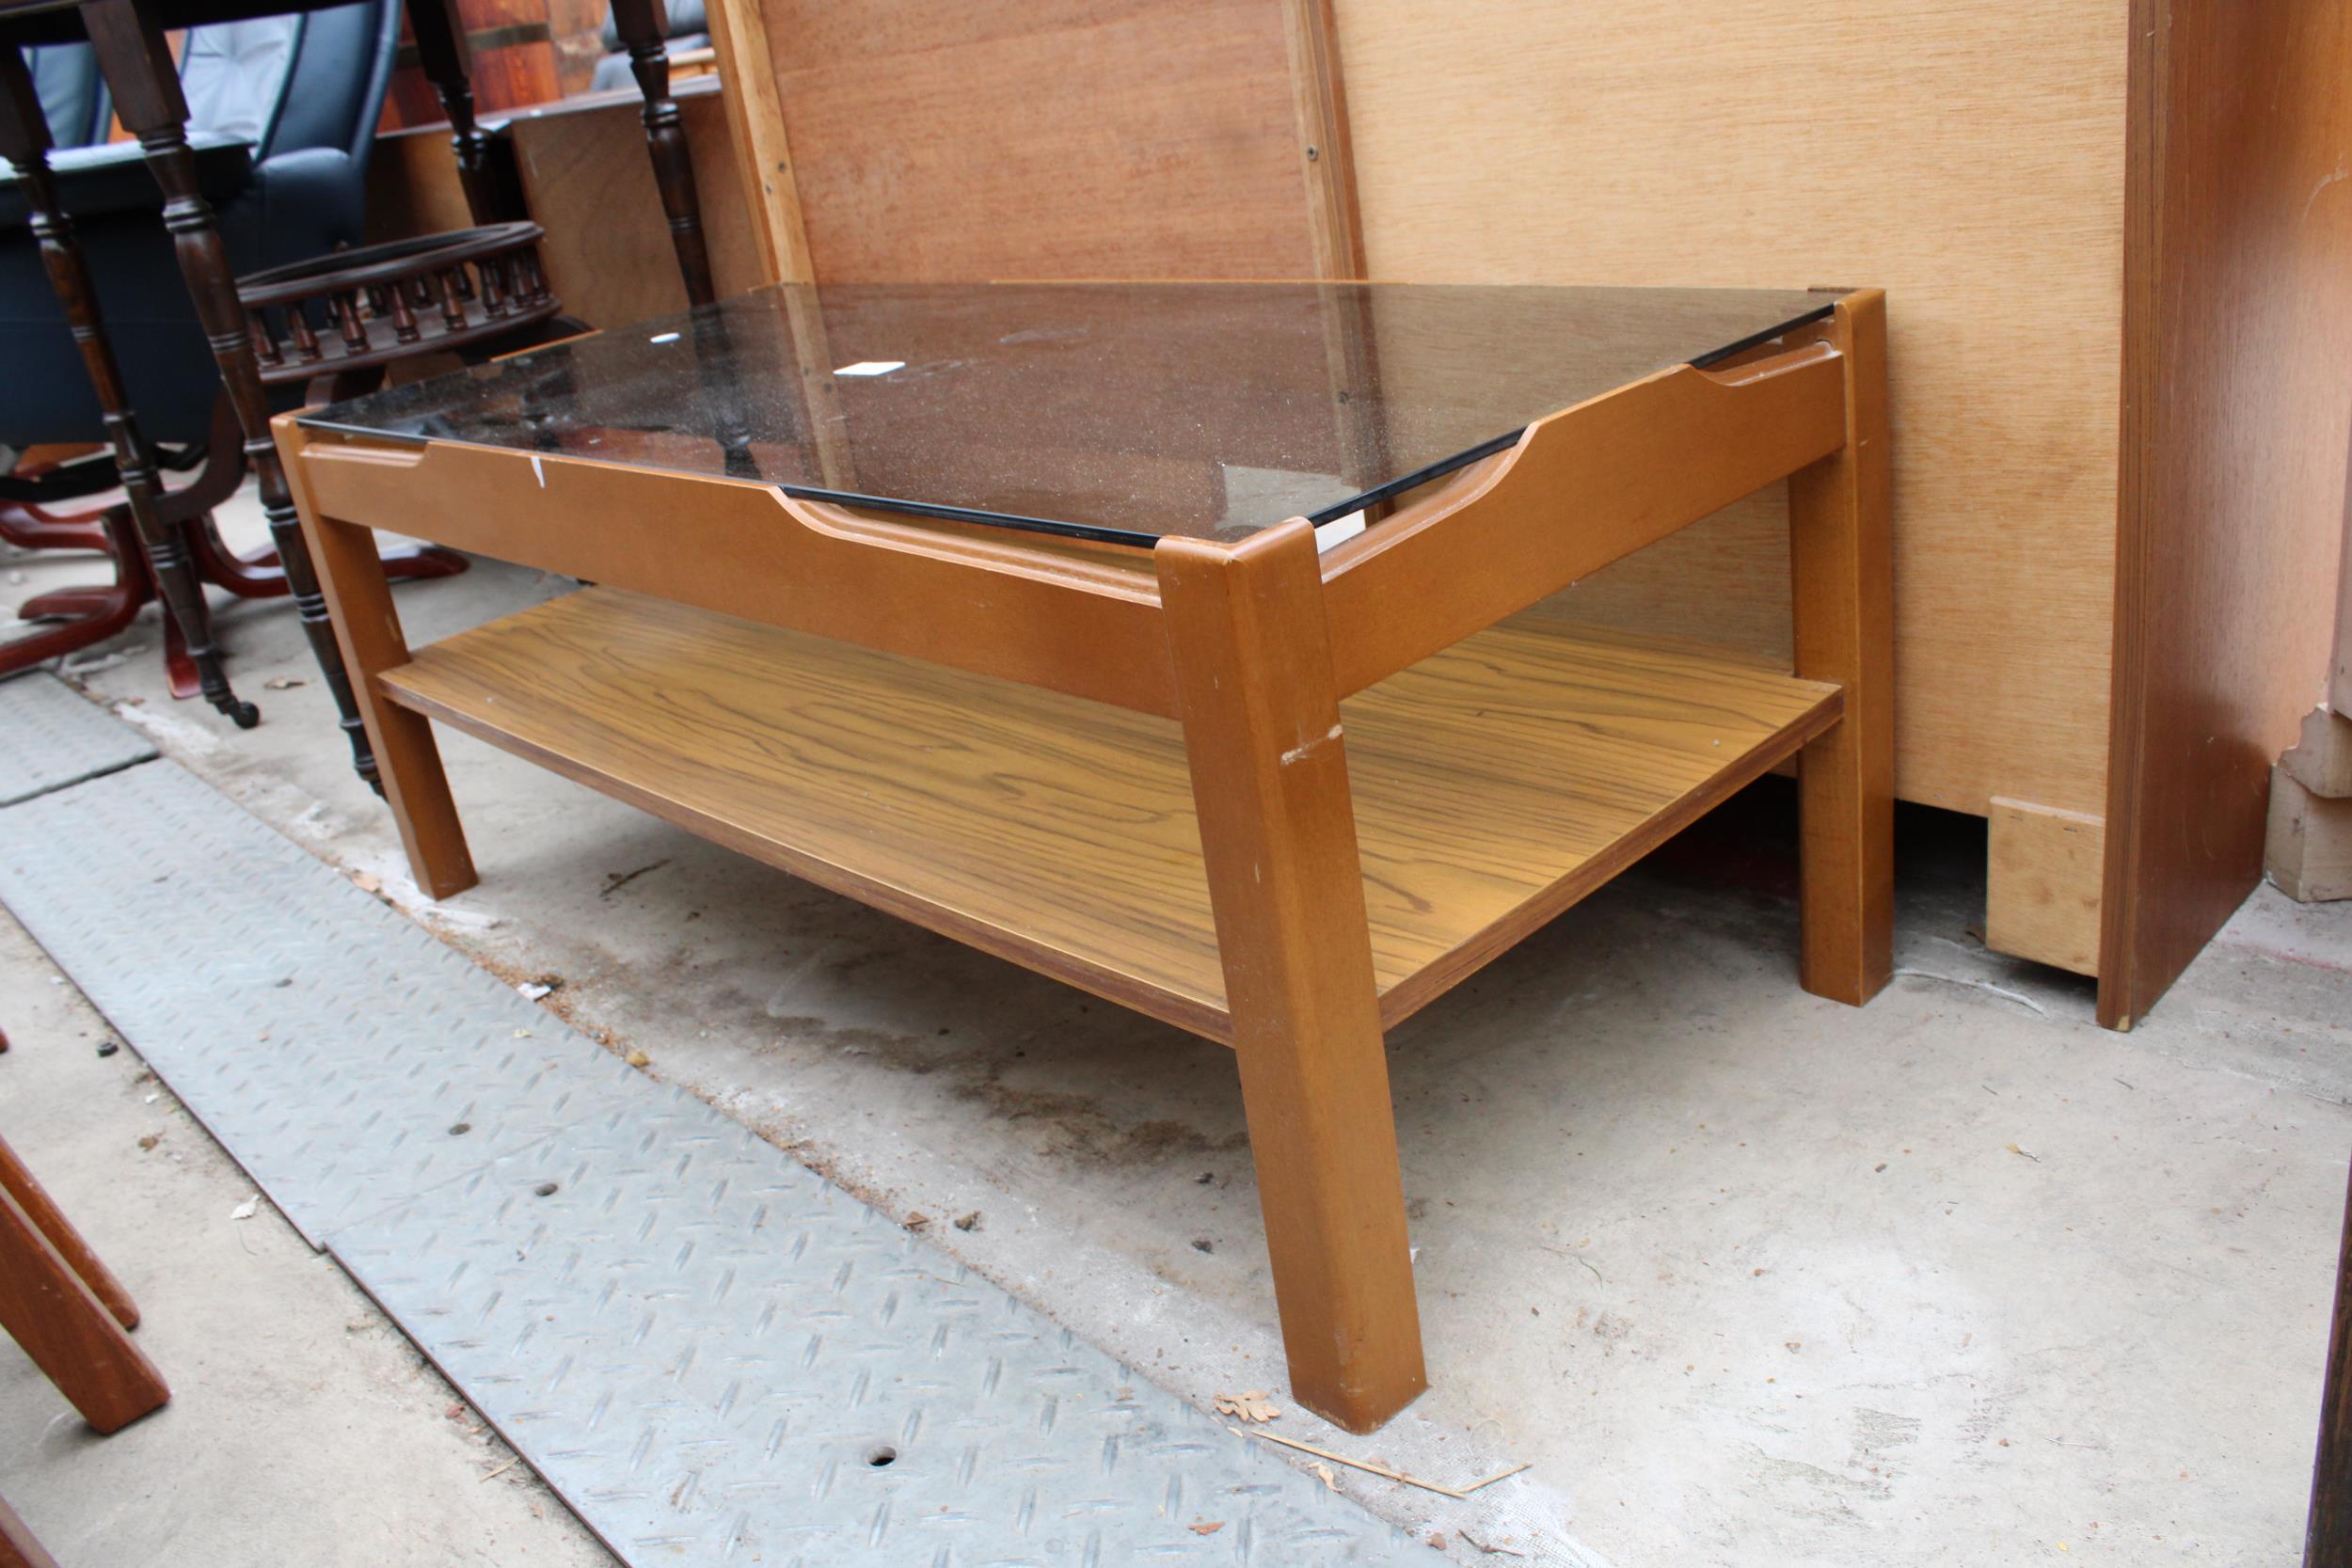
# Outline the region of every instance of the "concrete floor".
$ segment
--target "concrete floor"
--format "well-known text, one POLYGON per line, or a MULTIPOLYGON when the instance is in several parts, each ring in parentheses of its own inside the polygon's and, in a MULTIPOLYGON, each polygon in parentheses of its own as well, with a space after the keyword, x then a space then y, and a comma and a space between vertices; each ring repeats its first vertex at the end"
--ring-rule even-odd
POLYGON ((116 1036, 12 919, 0 912, 0 1012, 13 1047, 0 1058, 0 1129, 142 1307, 137 1340, 174 1390, 168 1405, 108 1438, 96 1436, 15 1346, 0 1339, 0 1489, 65 1568, 216 1568, 230 1564, 528 1568, 603 1568, 613 1561, 526 1467, 501 1467, 513 1456, 330 1260, 312 1251, 265 1201, 246 1220, 231 1217, 256 1189, 129 1049, 97 1054, 116 1036))
MULTIPOLYGON (((1896 985, 1861 1011, 1796 990, 1786 795, 1768 784, 1396 1031, 1390 1046, 1433 1391, 1372 1440, 1346 1440, 1293 1410, 1281 1430, 1441 1481, 1533 1461, 1511 1503, 1474 1507, 1343 1471, 1342 1485, 1470 1561, 1659 1564, 2293 1563, 2297 1558, 2352 1115, 2352 905, 2303 910, 2265 889, 2134 1034, 2097 1029, 2088 982, 1988 955, 1972 932, 1982 906, 1982 827, 1933 812, 1906 816, 1896 985)), ((296 627, 282 606, 233 606, 221 618, 238 682, 267 716, 250 736, 164 696, 151 624, 131 635, 137 656, 79 677, 178 759, 326 859, 381 879, 384 893, 509 978, 556 982, 549 1004, 905 1218, 980 1215, 973 1229, 929 1224, 939 1244, 1184 1395, 1281 1385, 1280 1360, 1236 1082, 1226 1053, 742 860, 460 736, 443 741, 485 883, 437 908, 408 883, 388 817, 353 778, 296 627)), ((400 591, 412 641, 439 637, 566 586, 488 562, 463 578, 400 591)), ((365 1482, 387 1516, 434 1518, 423 1485, 384 1475, 365 1482)), ((48 1482, 9 1464, 0 1485, 32 1513, 48 1482)), ((24 594, 71 573, 18 561, 24 594)))

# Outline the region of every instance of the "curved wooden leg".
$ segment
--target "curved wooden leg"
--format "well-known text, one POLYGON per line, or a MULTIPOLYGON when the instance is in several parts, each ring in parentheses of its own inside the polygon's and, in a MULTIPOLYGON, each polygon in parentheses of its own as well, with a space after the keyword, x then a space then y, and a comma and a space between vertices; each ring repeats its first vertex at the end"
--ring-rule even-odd
POLYGON ((0 641, 0 675, 16 673, 112 638, 130 626, 151 594, 136 544, 126 522, 118 517, 112 523, 117 534, 110 553, 117 562, 118 583, 104 588, 68 591, 42 598, 72 597, 73 620, 33 635, 0 641))
POLYGON ((82 514, 59 516, 37 505, 0 505, 0 540, 26 549, 99 551, 106 548, 103 507, 82 514))

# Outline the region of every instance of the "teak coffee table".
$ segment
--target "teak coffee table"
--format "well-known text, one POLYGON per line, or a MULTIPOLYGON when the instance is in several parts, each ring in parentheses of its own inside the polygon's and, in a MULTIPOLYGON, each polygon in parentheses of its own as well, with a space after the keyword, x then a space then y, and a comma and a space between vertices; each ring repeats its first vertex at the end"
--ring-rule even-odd
POLYGON ((1857 1005, 1889 977, 1892 768, 1888 458, 1881 295, 1297 283, 782 287, 278 421, 275 429, 417 881, 438 898, 477 881, 428 721, 437 719, 791 873, 1236 1049, 1294 1397, 1350 1431, 1373 1430, 1426 1386, 1382 1035, 1776 762, 1799 759, 1804 987, 1857 1005), (1588 626, 1545 602, 1602 566, 1786 476, 1789 484, 1795 665, 1588 626), (418 650, 406 645, 369 531, 377 527, 579 578, 596 585, 418 650))

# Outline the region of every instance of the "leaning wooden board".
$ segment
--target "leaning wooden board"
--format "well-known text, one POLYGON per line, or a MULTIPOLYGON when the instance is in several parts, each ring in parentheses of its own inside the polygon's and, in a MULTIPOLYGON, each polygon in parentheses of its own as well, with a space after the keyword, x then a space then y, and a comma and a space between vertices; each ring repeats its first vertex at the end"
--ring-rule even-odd
MULTIPOLYGON (((2071 942, 2027 942, 2024 956, 2111 974, 2108 1022, 2141 1013, 2260 874, 2261 776, 2315 698, 2326 657, 2352 392, 2343 352, 2352 322, 2352 144, 2344 84, 2352 77, 2344 6, 2075 0, 1972 7, 1894 0, 1826 9, 1794 0, 1692 0, 1629 8, 1550 0, 1340 0, 1337 14, 1368 263, 1374 277, 1585 283, 1871 282, 1888 289, 1897 464, 1899 792, 1908 799, 1994 816, 1994 863, 2034 858, 2002 835, 2065 833, 2125 791, 2150 836, 2108 832, 2111 857, 2084 857, 2064 899, 2080 908, 2122 889, 2101 957, 2071 942), (2153 734, 2110 763, 2110 727, 2144 713, 2153 734), (2133 640, 2122 704, 2110 700, 2118 634, 2133 640), (2136 555, 2124 625, 2117 623, 2119 547, 2136 555)), ((1703 623, 1767 651, 1787 646, 1781 513, 1768 497, 1581 585, 1567 613, 1674 630, 1703 623)), ((1438 346, 1382 341, 1382 372, 1405 375, 1438 346)), ((1994 930, 2047 929, 1996 904, 2022 882, 1994 878, 1994 930)))

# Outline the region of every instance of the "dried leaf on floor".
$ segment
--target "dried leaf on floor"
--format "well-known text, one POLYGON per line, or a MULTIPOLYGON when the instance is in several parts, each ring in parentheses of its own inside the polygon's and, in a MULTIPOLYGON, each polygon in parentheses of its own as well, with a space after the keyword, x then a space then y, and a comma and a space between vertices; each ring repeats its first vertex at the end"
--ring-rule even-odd
POLYGON ((364 893, 374 894, 380 892, 382 885, 381 878, 368 871, 355 874, 351 879, 355 886, 364 893))
POLYGON ((631 1068, 642 1069, 649 1064, 650 1057, 643 1050, 630 1050, 625 1058, 626 1064, 631 1068))
POLYGON ((289 689, 307 686, 307 680, 301 677, 281 675, 268 679, 264 684, 265 689, 278 690, 289 689))
POLYGON ((1328 1465, 1318 1462, 1311 1465, 1311 1471, 1322 1481, 1328 1490, 1335 1492, 1339 1490, 1337 1486, 1335 1474, 1328 1465))
POLYGON ((1270 1393, 1263 1390, 1252 1390, 1238 1395, 1219 1393, 1215 1397, 1214 1407, 1218 1413, 1234 1417, 1248 1422, 1266 1422, 1279 1418, 1282 1411, 1271 1402, 1270 1393))
POLYGON ((1192 1532, 1205 1537, 1216 1533, 1223 1528, 1224 1521, 1193 1524, 1187 1527, 1192 1532))

